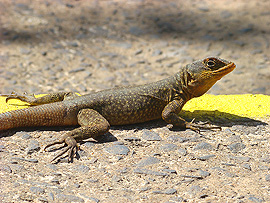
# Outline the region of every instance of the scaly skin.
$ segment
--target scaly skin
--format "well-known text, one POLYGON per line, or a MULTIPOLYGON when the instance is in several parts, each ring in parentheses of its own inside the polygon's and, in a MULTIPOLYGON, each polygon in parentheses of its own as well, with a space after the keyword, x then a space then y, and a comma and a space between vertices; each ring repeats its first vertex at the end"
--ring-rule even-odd
POLYGON ((12 111, 0 114, 0 130, 5 130, 18 127, 41 126, 54 126, 78 125, 82 126, 67 133, 57 142, 48 145, 46 148, 55 144, 65 143, 68 147, 53 159, 54 160, 63 154, 68 151, 70 161, 77 150, 77 142, 90 137, 94 138, 105 133, 109 130, 110 125, 121 125, 139 123, 160 118, 164 119, 166 122, 182 128, 189 128, 196 131, 203 129, 210 129, 215 128, 188 122, 178 116, 178 115, 186 102, 191 99, 202 95, 210 89, 216 82, 235 68, 235 64, 222 59, 212 57, 197 61, 182 68, 174 75, 168 78, 149 84, 131 87, 124 87, 101 91, 96 93, 86 95, 79 97, 72 93, 60 93, 50 94, 40 98, 36 98, 32 96, 12 94, 3 96, 7 96, 6 102, 10 99, 19 99, 35 106, 29 108, 12 111))

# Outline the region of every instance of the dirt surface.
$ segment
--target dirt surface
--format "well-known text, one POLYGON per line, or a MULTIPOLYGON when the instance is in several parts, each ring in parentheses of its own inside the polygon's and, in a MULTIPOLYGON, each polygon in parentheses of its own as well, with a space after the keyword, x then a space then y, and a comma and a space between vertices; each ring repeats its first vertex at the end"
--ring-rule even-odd
MULTIPOLYGON (((141 0, 89 1, 66 1, 58 0, 34 1, 26 0, 8 1, 0 0, 0 93, 6 94, 12 92, 44 93, 62 91, 74 91, 84 94, 104 89, 126 85, 142 84, 159 80, 175 73, 179 67, 207 56, 217 56, 234 62, 238 65, 235 70, 216 84, 208 93, 215 94, 234 94, 257 93, 270 95, 270 1, 243 0, 213 1, 209 0, 197 1, 145 1, 141 0)), ((224 130, 215 132, 210 131, 200 134, 190 131, 172 131, 161 121, 124 127, 113 127, 107 135, 98 142, 90 141, 81 143, 80 158, 69 165, 64 158, 57 164, 48 163, 57 151, 44 152, 43 147, 51 141, 56 139, 71 128, 43 129, 25 129, 1 133, 0 148, 0 171, 1 177, 0 202, 270 202, 270 163, 269 142, 270 136, 269 119, 259 120, 242 118, 235 121, 227 121, 218 122, 224 130)))

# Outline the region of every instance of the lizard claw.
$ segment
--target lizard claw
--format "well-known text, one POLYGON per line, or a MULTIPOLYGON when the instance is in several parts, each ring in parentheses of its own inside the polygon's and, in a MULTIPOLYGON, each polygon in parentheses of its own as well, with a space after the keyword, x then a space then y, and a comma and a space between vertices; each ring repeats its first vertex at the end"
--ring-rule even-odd
POLYGON ((58 141, 53 142, 47 145, 44 149, 46 151, 47 151, 46 149, 54 145, 59 144, 65 143, 64 147, 66 147, 56 155, 51 161, 52 162, 53 162, 67 152, 68 152, 68 162, 72 162, 73 160, 74 155, 77 153, 79 148, 76 141, 73 137, 69 135, 65 135, 64 138, 58 141))
POLYGON ((200 131, 203 130, 212 130, 217 129, 221 130, 222 128, 219 126, 207 126, 207 124, 211 124, 207 121, 208 122, 203 122, 202 124, 198 124, 194 123, 194 119, 195 120, 194 118, 191 122, 187 122, 186 124, 186 128, 189 129, 190 129, 200 134, 200 131))

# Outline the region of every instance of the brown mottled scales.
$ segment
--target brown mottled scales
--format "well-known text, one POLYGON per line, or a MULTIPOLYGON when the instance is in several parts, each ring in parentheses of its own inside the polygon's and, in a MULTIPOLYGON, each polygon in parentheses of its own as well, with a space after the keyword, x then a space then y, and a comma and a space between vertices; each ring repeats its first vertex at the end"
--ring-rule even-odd
POLYGON ((55 126, 80 125, 80 127, 68 132, 57 142, 48 145, 46 148, 55 144, 65 143, 68 146, 61 153, 56 156, 54 160, 63 154, 68 151, 69 155, 69 160, 71 160, 77 150, 77 141, 102 135, 109 130, 110 125, 121 125, 139 123, 160 118, 163 118, 166 122, 182 128, 189 128, 196 131, 203 129, 211 129, 211 127, 188 122, 178 116, 178 114, 186 102, 192 98, 200 96, 209 90, 216 82, 235 68, 235 64, 231 62, 218 58, 213 57, 200 60, 181 68, 176 74, 168 78, 152 83, 144 85, 130 87, 124 87, 101 91, 96 93, 85 95, 80 97, 73 93, 56 93, 37 98, 33 96, 21 95, 15 93, 1 96, 7 96, 6 102, 10 99, 17 99, 25 101, 34 106, 29 108, 7 112, 0 114, 0 130, 5 130, 18 127, 37 126, 55 126))

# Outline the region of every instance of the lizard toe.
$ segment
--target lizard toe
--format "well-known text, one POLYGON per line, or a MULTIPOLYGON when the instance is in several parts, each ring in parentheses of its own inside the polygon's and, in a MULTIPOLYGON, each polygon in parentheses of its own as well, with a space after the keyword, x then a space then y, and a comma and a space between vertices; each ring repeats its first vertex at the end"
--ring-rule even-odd
POLYGON ((54 145, 59 144, 65 143, 64 148, 64 149, 57 154, 51 161, 52 162, 53 162, 67 152, 68 152, 68 162, 72 162, 73 160, 74 155, 77 153, 79 148, 75 139, 70 135, 66 134, 61 140, 53 142, 47 145, 44 149, 46 151, 48 150, 46 149, 54 145))
POLYGON ((191 122, 187 122, 186 124, 186 128, 189 129, 190 129, 198 133, 200 133, 201 130, 212 130, 216 129, 221 130, 221 127, 219 126, 214 126, 210 125, 210 126, 206 124, 210 124, 207 122, 208 123, 198 124, 191 122))

